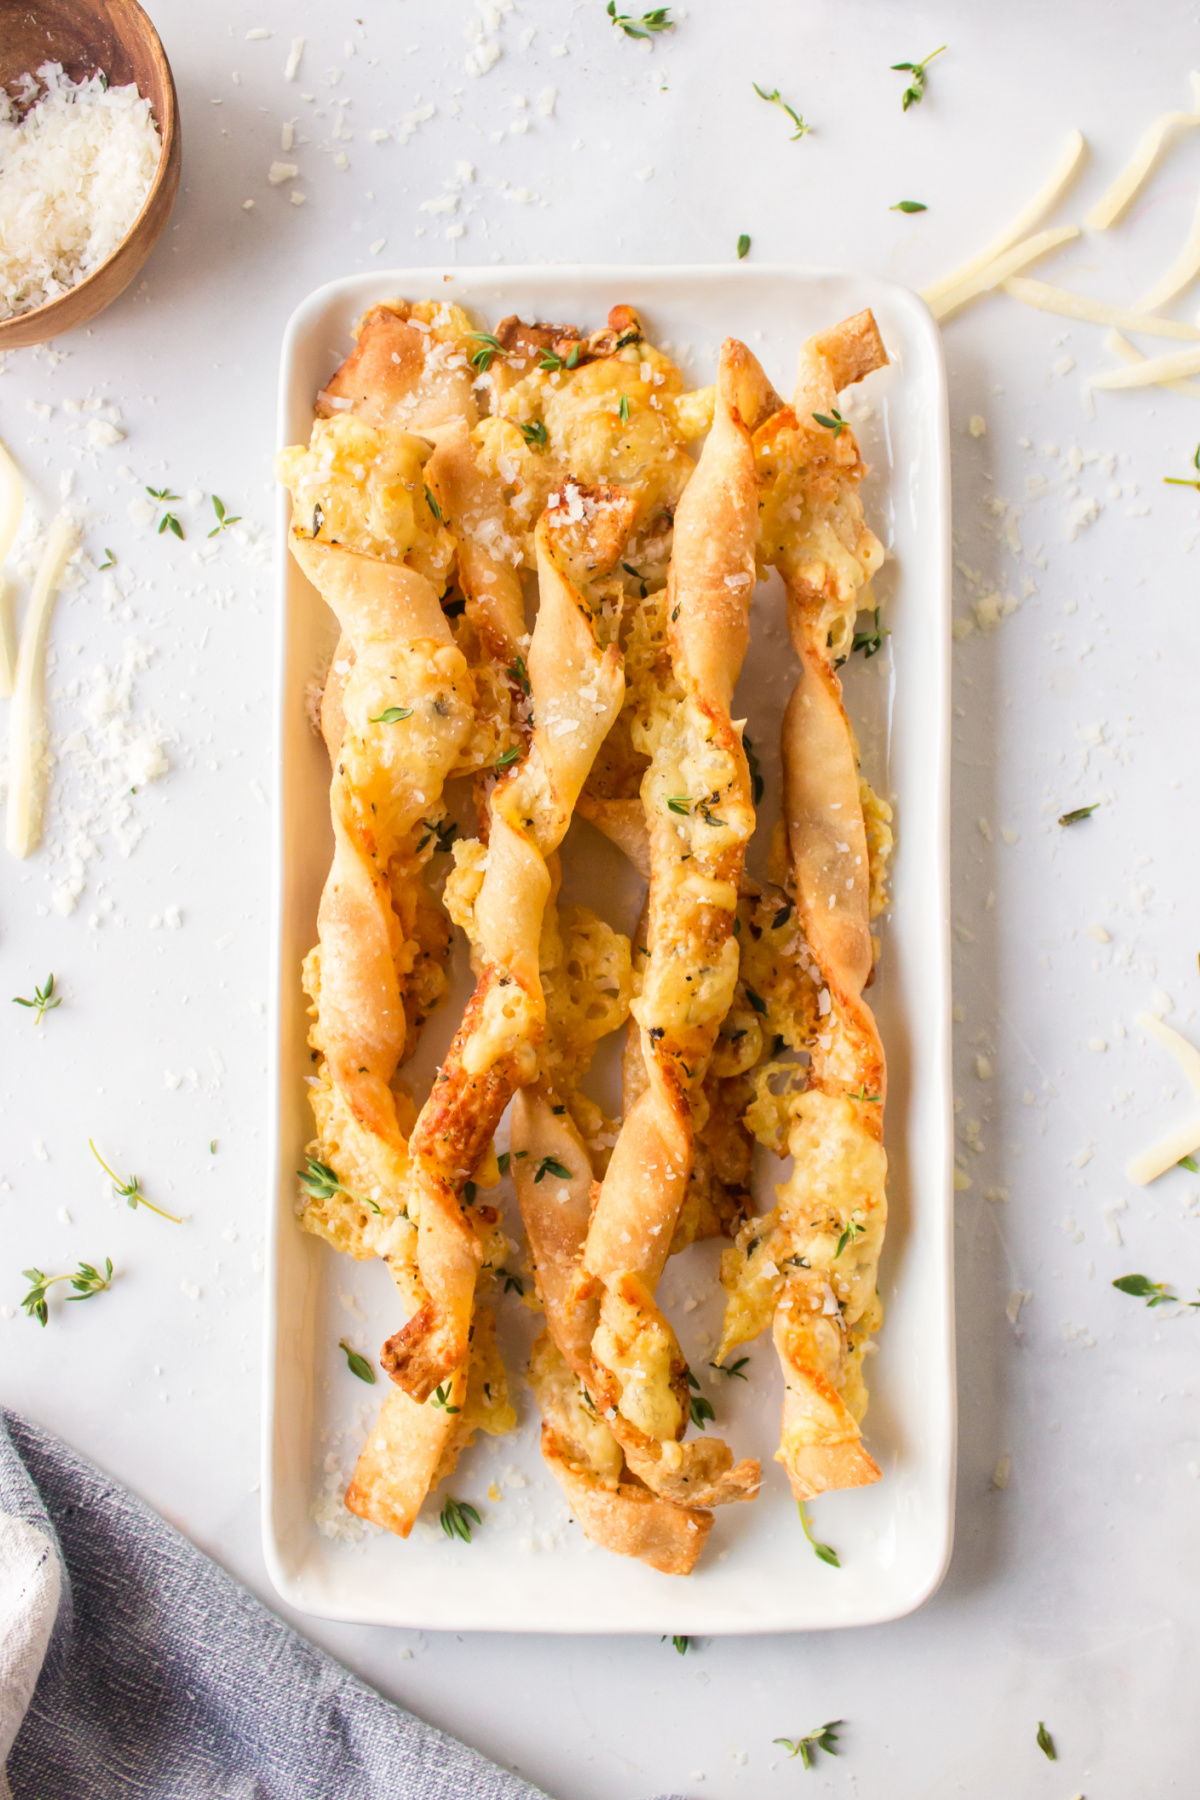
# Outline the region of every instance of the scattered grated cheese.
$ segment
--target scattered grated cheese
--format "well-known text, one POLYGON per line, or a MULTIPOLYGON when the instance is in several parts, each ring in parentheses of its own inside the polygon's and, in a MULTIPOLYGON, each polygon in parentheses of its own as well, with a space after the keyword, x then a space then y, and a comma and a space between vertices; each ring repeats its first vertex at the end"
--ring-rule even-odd
POLYGON ((1200 204, 1198 204, 1188 235, 1178 255, 1162 277, 1137 303, 1137 313, 1157 311, 1189 286, 1200 272, 1200 204))
MULTIPOLYGON (((1116 329, 1108 331, 1105 341, 1106 346, 1129 364, 1141 364, 1149 360, 1116 329)), ((1160 384, 1173 391, 1195 398, 1200 398, 1200 384, 1186 379, 1166 381, 1160 384)))
POLYGON ((15 678, 17 654, 12 589, 3 574, 3 568, 20 524, 24 503, 24 490, 19 470, 4 445, 0 442, 0 697, 11 697, 15 678))
POLYGON ((31 311, 60 296, 108 260, 126 236, 145 203, 160 160, 162 143, 147 100, 141 98, 135 85, 108 87, 99 73, 75 85, 57 63, 45 63, 32 75, 21 77, 22 90, 15 105, 0 89, 0 319, 31 311), (37 96, 40 82, 45 91, 22 115, 19 107, 37 96))
MULTIPOLYGON (((1133 1157, 1127 1164, 1127 1177, 1138 1185, 1146 1185, 1177 1164, 1183 1156, 1193 1154, 1200 1146, 1200 1120, 1194 1119, 1169 1133, 1155 1145, 1133 1157)), ((1143 1011, 1137 1015, 1137 1024, 1159 1040, 1174 1056, 1195 1091, 1200 1095, 1200 1050, 1154 1015, 1143 1011)))
POLYGON ((1090 378, 1089 386, 1095 389, 1126 389, 1171 382, 1179 378, 1200 373, 1200 348, 1174 352, 1162 356, 1128 364, 1125 368, 1111 369, 1090 378))
POLYGON ((1028 306, 1087 322, 1124 328, 1152 335, 1185 339, 1200 339, 1200 328, 1185 322, 1144 316, 1142 303, 1135 309, 1115 305, 1027 278, 1011 277, 1004 282, 1005 292, 1028 306))

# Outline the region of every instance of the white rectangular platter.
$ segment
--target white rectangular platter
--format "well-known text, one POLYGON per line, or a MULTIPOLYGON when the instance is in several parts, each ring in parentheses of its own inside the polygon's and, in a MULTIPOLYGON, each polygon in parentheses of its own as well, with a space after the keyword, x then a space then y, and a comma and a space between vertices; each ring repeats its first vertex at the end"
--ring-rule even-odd
MULTIPOLYGON (((469 1546, 438 1528, 439 1492, 406 1543, 351 1518, 340 1497, 385 1390, 354 1379, 337 1344, 342 1337, 371 1357, 400 1322, 395 1292, 382 1265, 355 1263, 299 1229, 295 1174, 312 1131, 304 1080, 312 1068, 299 966, 315 939, 317 902, 330 862, 327 754, 310 725, 313 684, 323 676, 336 633, 330 614, 286 553, 286 494, 279 509, 274 1176, 270 1207, 264 1525, 268 1566, 280 1594, 299 1609, 326 1617, 419 1628, 700 1634, 790 1631, 878 1623, 908 1614, 935 1590, 947 1565, 952 1535, 955 1433, 948 921, 949 468, 944 373, 936 326, 914 294, 882 279, 783 267, 721 268, 542 267, 371 272, 319 288, 294 313, 283 340, 280 445, 308 440, 315 396, 350 348, 352 321, 380 297, 443 297, 468 307, 487 328, 508 313, 596 328, 619 301, 639 309, 651 340, 675 354, 691 386, 713 381, 721 338, 742 337, 782 394, 791 394, 797 350, 808 335, 870 305, 892 360, 843 401, 871 470, 864 487, 867 518, 889 551, 875 586, 889 634, 879 655, 846 665, 846 697, 870 781, 896 808, 892 909, 882 922, 883 959, 871 994, 888 1056, 889 1228, 879 1277, 886 1318, 867 1370, 871 1397, 864 1435, 884 1474, 873 1488, 825 1497, 810 1510, 816 1534, 838 1550, 841 1568, 826 1566, 805 1542, 783 1472, 774 1461, 782 1383, 768 1337, 751 1346, 746 1382, 710 1370, 720 1319, 719 1244, 698 1244, 670 1263, 659 1293, 735 1454, 762 1458, 764 1485, 756 1503, 722 1508, 697 1572, 681 1580, 588 1546, 539 1455, 537 1409, 522 1373, 541 1320, 511 1294, 494 1302, 521 1423, 509 1438, 477 1440, 448 1486, 482 1515, 469 1546)), ((752 644, 733 709, 753 737, 767 783, 750 866, 760 871, 779 802, 778 727, 795 675, 777 579, 759 585, 752 609, 752 644)), ((611 846, 578 820, 564 848, 564 900, 583 900, 629 932, 641 902, 638 880, 611 846)), ((457 942, 451 1003, 431 1021, 406 1078, 422 1099, 470 992, 465 945, 457 942)), ((787 1169, 759 1150, 755 1183, 760 1210, 787 1169)), ((526 1275, 516 1203, 506 1181, 495 1193, 526 1275)), ((450 801, 467 836, 475 833, 466 782, 450 801)), ((597 1065, 598 1096, 615 1106, 613 1057, 597 1065)))

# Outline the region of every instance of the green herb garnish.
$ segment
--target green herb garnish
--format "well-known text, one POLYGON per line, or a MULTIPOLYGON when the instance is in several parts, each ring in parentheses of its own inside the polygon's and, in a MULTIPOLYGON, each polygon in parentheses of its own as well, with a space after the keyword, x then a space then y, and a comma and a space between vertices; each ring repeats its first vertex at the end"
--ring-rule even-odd
POLYGON ((574 370, 578 364, 582 346, 577 341, 572 347, 565 359, 552 350, 548 349, 543 351, 538 366, 540 371, 548 373, 557 373, 563 369, 574 370))
POLYGON ((449 1414, 457 1414, 461 1410, 458 1406, 450 1404, 450 1384, 446 1383, 437 1387, 430 1402, 434 1407, 449 1414))
POLYGON ((843 418, 838 409, 834 406, 831 410, 831 416, 815 412, 811 415, 819 425, 833 432, 835 439, 847 428, 847 423, 843 418))
POLYGON ((1200 1164, 1193 1155, 1187 1155, 1179 1159, 1176 1166, 1183 1168, 1189 1172, 1195 1174, 1200 1174, 1200 1164))
POLYGON ((889 208, 889 210, 896 210, 908 214, 921 213, 928 209, 927 204, 910 200, 902 200, 889 208))
POLYGON ((748 253, 751 247, 751 237, 747 234, 742 233, 737 240, 737 260, 744 260, 748 253))
MULTIPOLYGON (((159 536, 169 530, 181 541, 184 537, 184 532, 178 517, 169 511, 164 514, 157 527, 159 536)), ((145 491, 159 503, 177 502, 181 497, 165 488, 157 490, 147 486, 145 491)))
POLYGON ((858 1220, 851 1219, 843 1230, 839 1238, 835 1252, 835 1260, 839 1259, 846 1246, 854 1242, 867 1231, 865 1224, 858 1220))
POLYGON ((215 537, 229 527, 241 521, 242 515, 228 515, 224 504, 219 497, 214 494, 211 498, 213 507, 217 522, 207 535, 210 538, 215 537))
POLYGON ((452 1539, 456 1537, 466 1543, 470 1543, 472 1524, 481 1525, 480 1513, 468 1503, 460 1503, 448 1496, 440 1513, 440 1522, 447 1537, 452 1539))
POLYGON ((771 929, 778 930, 787 924, 792 915, 793 903, 790 899, 785 899, 783 903, 773 917, 771 929))
POLYGON ((536 450, 543 450, 548 446, 549 436, 546 425, 541 421, 535 421, 528 424, 519 424, 519 429, 527 445, 536 450))
POLYGON ((628 37, 634 39, 647 39, 651 34, 674 30, 674 22, 669 18, 670 7, 660 7, 652 9, 635 18, 631 15, 617 13, 615 0, 608 0, 606 12, 611 21, 628 37))
POLYGON ((673 796, 668 798, 666 803, 669 811, 680 816, 689 816, 691 809, 691 802, 689 796, 673 796))
POLYGON ((1132 1274, 1114 1280, 1112 1284, 1118 1290, 1133 1297, 1144 1299, 1147 1306, 1153 1308, 1163 1304, 1176 1303, 1183 1304, 1193 1310, 1200 1310, 1200 1302, 1180 1302, 1178 1296, 1165 1284, 1152 1282, 1143 1274, 1132 1274))
POLYGON ((503 1279, 505 1294, 515 1289, 519 1296, 524 1297, 523 1279, 517 1274, 511 1272, 503 1267, 496 1270, 497 1279, 503 1279))
MULTIPOLYGON (((670 1638, 673 1648, 681 1655, 686 1654, 692 1643, 691 1637, 686 1635, 675 1635, 670 1638)), ((668 1641, 665 1633, 659 1641, 668 1641)))
POLYGON ((41 987, 35 985, 33 998, 13 997, 13 1003, 35 1010, 35 1025, 40 1023, 45 1012, 57 1008, 62 1002, 61 996, 54 996, 55 978, 52 972, 41 987))
POLYGON ((786 114, 797 128, 791 135, 790 141, 796 141, 808 133, 810 128, 796 111, 782 97, 778 87, 769 93, 757 85, 753 83, 754 90, 761 99, 777 106, 786 114))
POLYGON ((927 65, 947 48, 943 45, 919 62, 901 62, 890 66, 894 71, 910 73, 911 80, 902 97, 902 111, 907 112, 911 106, 920 104, 924 96, 927 65))
POLYGON ((36 1318, 43 1327, 47 1325, 49 1312, 46 1296, 50 1287, 60 1281, 70 1281, 76 1292, 68 1297, 68 1302, 92 1297, 110 1286, 113 1273, 112 1259, 106 1259, 103 1276, 92 1265, 82 1262, 74 1275, 65 1274, 50 1276, 35 1268, 22 1271, 25 1278, 33 1284, 21 1304, 28 1317, 36 1318))
POLYGON ((622 423, 628 423, 630 415, 628 396, 623 393, 620 398, 618 410, 619 418, 622 423))
POLYGON ((696 1394, 690 1396, 689 1405, 691 1423, 701 1430, 705 1430, 707 1422, 715 1420, 715 1411, 710 1401, 702 1395, 696 1394))
POLYGON ((1057 822, 1062 826, 1069 826, 1089 818, 1097 808, 1099 803, 1093 803, 1088 806, 1075 809, 1060 816, 1057 822))
MULTIPOLYGON (((1189 486, 1200 490, 1200 478, 1185 478, 1163 477, 1164 484, 1189 486)), ((1199 443, 1192 459, 1193 466, 1200 473, 1200 445, 1199 443)))
POLYGON ((1057 1761, 1057 1753, 1051 1736, 1044 1723, 1039 1720, 1036 1739, 1038 1745, 1048 1760, 1057 1761))
POLYGON ((371 1365, 362 1355, 355 1351, 345 1338, 341 1338, 338 1345, 345 1353, 350 1372, 365 1383, 374 1385, 376 1380, 375 1372, 371 1365))
POLYGON ((818 1751, 823 1751, 832 1756, 839 1755, 837 1734, 844 1724, 842 1719, 828 1723, 807 1735, 796 1740, 777 1738, 773 1742, 787 1749, 791 1757, 799 1756, 806 1771, 813 1766, 813 1760, 818 1751))
POLYGON ((526 697, 530 694, 531 688, 524 659, 519 654, 515 659, 514 665, 510 666, 506 671, 521 688, 526 697))
POLYGON ((572 1178, 570 1169, 566 1167, 559 1161, 551 1156, 546 1156, 541 1159, 537 1166, 534 1176, 535 1184, 541 1182, 548 1173, 560 1179, 568 1180, 572 1178))
POLYGON ((306 1157, 306 1170, 296 1172, 302 1186, 306 1189, 311 1198, 321 1201, 327 1200, 340 1193, 357 1203, 368 1206, 376 1215, 381 1216, 381 1208, 369 1197, 360 1195, 346 1187, 332 1167, 311 1157, 306 1157))
POLYGON ((88 1146, 112 1182, 116 1196, 124 1198, 131 1210, 136 1210, 139 1205, 144 1206, 161 1217, 171 1222, 182 1223, 182 1219, 149 1202, 141 1191, 138 1179, 135 1175, 123 1184, 100 1155, 91 1139, 88 1146))
POLYGON ((710 1362, 709 1367, 728 1377, 747 1380, 744 1370, 750 1360, 747 1354, 728 1365, 722 1365, 710 1362))
POLYGON ((837 1552, 831 1547, 816 1540, 811 1531, 805 1510, 804 1502, 799 1502, 798 1508, 801 1525, 805 1535, 818 1559, 832 1567, 840 1569, 841 1565, 837 1552))
POLYGON ((497 1166, 501 1177, 505 1176, 508 1172, 510 1166, 511 1154, 508 1150, 498 1155, 497 1162, 497 1166))
POLYGON ((851 647, 851 653, 863 651, 865 658, 869 659, 881 649, 883 636, 888 634, 881 631, 879 621, 880 608, 876 606, 873 613, 873 628, 865 631, 855 630, 851 647))
POLYGON ((488 371, 496 355, 505 355, 504 348, 494 334, 486 332, 472 332, 467 335, 477 344, 477 348, 469 355, 469 363, 481 373, 488 371))
POLYGON ((520 754, 520 746, 513 746, 496 758, 493 767, 498 770, 504 769, 516 761, 520 754))
POLYGON ((754 990, 747 986, 745 990, 746 996, 753 1009, 761 1016, 766 1016, 768 1009, 766 1001, 754 990))
POLYGON ((392 706, 387 708, 379 715, 370 717, 369 722, 381 724, 392 724, 406 720, 413 716, 413 709, 400 706, 392 706))
POLYGON ((765 789, 765 784, 762 776, 760 763, 754 751, 750 738, 743 733, 742 741, 751 778, 753 804, 757 805, 761 802, 765 789))
POLYGON ((106 547, 104 552, 106 560, 98 565, 98 570, 102 571, 116 565, 116 560, 115 553, 108 547, 106 547))

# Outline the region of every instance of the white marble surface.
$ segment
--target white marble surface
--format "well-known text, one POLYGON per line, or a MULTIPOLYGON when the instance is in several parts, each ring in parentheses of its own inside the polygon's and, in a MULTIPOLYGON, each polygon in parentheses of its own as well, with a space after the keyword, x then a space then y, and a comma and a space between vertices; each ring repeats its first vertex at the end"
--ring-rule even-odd
MULTIPOLYGON (((520 4, 493 34, 504 54, 481 79, 467 75, 467 0, 242 7, 155 6, 181 92, 186 170, 176 221, 137 289, 51 359, 17 352, 0 375, 0 425, 46 514, 70 469, 95 562, 115 549, 117 597, 95 575, 61 603, 54 627, 54 733, 100 735, 85 700, 134 639, 153 654, 133 679, 133 718, 158 721, 172 767, 128 799, 142 838, 126 860, 71 751, 56 784, 48 849, 25 865, 0 863, 0 993, 25 993, 53 967, 66 1001, 41 1027, 7 1004, 0 1022, 6 1101, 0 1167, 2 1396, 101 1462, 264 1596, 257 1490, 264 1143, 271 593, 267 556, 277 347, 292 304, 318 281, 384 260, 727 260, 743 230, 765 258, 876 270, 921 284, 976 247, 1026 199, 1077 124, 1094 154, 1061 218, 1080 219, 1155 113, 1185 105, 1196 40, 1191 6, 1015 1, 1006 8, 697 2, 649 53, 611 31, 600 4, 520 4), (56 1313, 44 1333, 14 1310, 23 1269, 109 1254, 122 1270, 112 1294, 56 1313), (192 1216, 181 1228, 112 1204, 86 1146, 89 1134, 159 1202, 192 1216), (187 543, 156 535, 129 514, 145 483, 179 491, 187 543), (923 108, 902 116, 894 63, 945 42, 923 108), (212 490, 259 532, 199 562, 212 490), (297 119, 300 207, 265 179, 287 117, 297 119), (123 443, 86 450, 89 395, 119 406, 123 443), (750 83, 781 87, 815 128, 798 144, 750 83), (53 910, 81 836, 95 844, 75 911, 53 910), (463 159, 477 169, 454 214, 424 212, 463 159), (308 38, 298 81, 281 79, 290 39, 308 38), (437 110, 401 145, 403 116, 428 104, 437 110), (930 206, 914 219, 887 209, 902 197, 930 206)), ((961 1144, 972 1186, 959 1195, 960 1481, 957 1550, 942 1592, 907 1622, 832 1636, 704 1641, 683 1660, 657 1641, 441 1637, 297 1622, 372 1682, 567 1800, 833 1792, 877 1800, 1187 1793, 1195 1781, 1190 1662, 1197 1648, 1195 1317, 1147 1311, 1109 1285, 1135 1269, 1194 1293, 1200 1274, 1195 1178, 1175 1172, 1144 1193, 1123 1178, 1126 1156, 1194 1104, 1174 1064, 1133 1023, 1152 1004, 1198 1036, 1194 888, 1197 497, 1160 479, 1186 470, 1200 429, 1195 401, 1169 393, 1100 396, 1088 420, 1080 377, 1107 360, 1100 333, 996 298, 947 326, 956 477, 960 615, 991 590, 1022 602, 997 630, 956 647, 954 904, 961 1144), (844 1717, 843 1757, 806 1776, 770 1740, 844 1717), (1095 818, 1064 835, 1057 814, 1098 798, 1095 818), (1092 495, 1100 512, 1069 541, 1067 513, 1092 495), (1042 1718, 1060 1747, 1052 1766, 1033 1741, 1042 1718), (1014 1289, 1032 1292, 1015 1328, 1005 1314, 1014 1289), (999 1456, 1013 1458, 1007 1489, 988 1487, 999 1456)), ((1178 146, 1122 229, 1072 245, 1036 273, 1128 303, 1169 263, 1188 229, 1200 174, 1200 134, 1178 146)))

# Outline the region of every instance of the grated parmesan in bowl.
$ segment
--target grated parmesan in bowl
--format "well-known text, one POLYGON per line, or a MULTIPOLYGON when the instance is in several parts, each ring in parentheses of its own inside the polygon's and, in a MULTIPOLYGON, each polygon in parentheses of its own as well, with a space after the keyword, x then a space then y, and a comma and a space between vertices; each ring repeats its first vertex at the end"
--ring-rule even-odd
POLYGON ((120 246, 143 208, 158 169, 163 147, 149 100, 141 97, 135 84, 111 88, 101 72, 74 84, 57 63, 47 63, 22 79, 23 89, 15 102, 0 88, 0 321, 30 312, 61 296, 101 266, 120 246))

